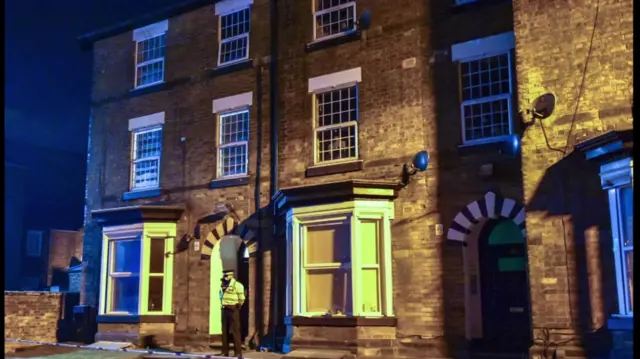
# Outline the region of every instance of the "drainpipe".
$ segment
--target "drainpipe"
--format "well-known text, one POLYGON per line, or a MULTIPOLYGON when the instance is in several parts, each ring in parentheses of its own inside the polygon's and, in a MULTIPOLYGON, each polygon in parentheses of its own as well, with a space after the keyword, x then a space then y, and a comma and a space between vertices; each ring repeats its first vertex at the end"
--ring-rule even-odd
MULTIPOLYGON (((256 287, 254 293, 263 293, 263 277, 258 270, 263 266, 262 249, 262 222, 261 199, 261 166, 262 160, 263 112, 262 103, 263 99, 262 86, 262 70, 263 64, 260 60, 256 69, 256 96, 257 106, 256 110, 257 124, 257 130, 256 175, 254 194, 254 204, 258 217, 258 227, 256 235, 256 244, 257 248, 255 257, 256 287)), ((255 316, 255 333, 257 333, 260 341, 263 336, 263 320, 264 316, 262 310, 254 310, 255 316)), ((256 295, 254 306, 257 309, 258 295, 256 295)))
POLYGON ((271 128, 270 145, 270 192, 273 221, 273 232, 271 256, 273 305, 272 306, 271 320, 272 328, 272 351, 277 351, 276 338, 276 331, 277 327, 276 323, 278 312, 278 276, 278 252, 276 208, 272 199, 277 191, 278 165, 278 77, 278 4, 277 0, 270 0, 270 30, 271 52, 269 77, 270 79, 270 121, 271 128))

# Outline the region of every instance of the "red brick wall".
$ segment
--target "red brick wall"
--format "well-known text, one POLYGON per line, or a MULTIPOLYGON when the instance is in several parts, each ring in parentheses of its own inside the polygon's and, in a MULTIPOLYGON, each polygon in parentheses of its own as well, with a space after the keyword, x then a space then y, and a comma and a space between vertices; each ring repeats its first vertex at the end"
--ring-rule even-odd
MULTIPOLYGON (((197 220, 216 211, 215 206, 221 203, 231 203, 242 220, 255 212, 254 195, 256 180, 258 104, 256 80, 259 66, 264 67, 261 75, 263 136, 269 133, 269 71, 264 59, 269 53, 268 0, 256 0, 252 6, 250 58, 254 60, 254 67, 211 78, 206 71, 216 67, 218 50, 217 35, 218 24, 213 6, 207 6, 169 19, 167 38, 165 77, 167 84, 177 79, 190 80, 170 89, 135 97, 123 98, 134 86, 134 45, 131 31, 97 42, 94 46, 93 91, 91 141, 88 168, 88 210, 92 210, 148 203, 178 203, 186 205, 187 210, 178 225, 178 239, 186 232, 192 232, 197 220), (249 185, 210 190, 209 185, 216 175, 216 117, 212 112, 213 99, 244 93, 253 90, 254 100, 250 112, 249 185), (121 195, 129 190, 131 135, 128 129, 128 119, 164 111, 165 115, 161 177, 162 197, 123 202, 121 195)), ((210 266, 193 247, 187 252, 174 255, 173 305, 176 322, 176 337, 208 341, 210 266)), ((87 263, 84 303, 95 306, 98 298, 98 292, 101 237, 100 228, 85 217, 84 259, 87 263)), ((269 197, 268 176, 269 143, 264 139, 262 149, 261 184, 260 188, 261 206, 267 206, 269 197)))
MULTIPOLYGON (((47 286, 56 285, 52 283, 53 270, 66 270, 71 264, 72 257, 81 262, 82 258, 82 238, 83 234, 82 230, 76 231, 50 230, 49 255, 49 264, 47 272, 47 286)), ((78 264, 74 262, 73 265, 78 264)))
POLYGON ((19 339, 49 342, 57 342, 57 337, 58 321, 61 317, 61 311, 63 299, 63 294, 59 293, 39 292, 14 292, 4 291, 4 328, 5 338, 19 339))
MULTIPOLYGON (((511 1, 456 11, 446 1, 429 4, 412 0, 357 0, 357 14, 368 8, 373 15, 372 26, 361 40, 308 53, 303 50, 312 37, 311 0, 281 0, 279 24, 279 187, 326 182, 349 178, 399 180, 402 165, 420 150, 428 150, 431 156, 430 169, 404 189, 396 203, 396 218, 393 227, 395 310, 398 317, 398 331, 405 336, 440 337, 462 337, 464 333, 464 296, 461 249, 447 247, 443 236, 435 236, 434 224, 444 224, 446 228, 460 208, 482 197, 490 189, 497 189, 510 198, 522 200, 520 161, 505 161, 495 153, 460 153, 461 135, 457 65, 434 55, 436 50, 450 50, 450 45, 512 30, 511 1), (311 97, 307 90, 308 78, 361 66, 359 140, 363 171, 307 178, 304 170, 313 163, 313 135, 311 123, 311 97), (481 180, 476 174, 481 163, 498 163, 507 170, 491 180, 481 180), (414 58, 416 66, 403 68, 403 61, 414 58)), ((217 24, 212 5, 168 20, 166 81, 190 78, 190 82, 165 90, 137 97, 122 98, 133 86, 134 45, 130 31, 94 44, 93 118, 87 184, 89 210, 149 203, 186 203, 188 210, 179 225, 179 236, 192 228, 198 218, 210 213, 216 204, 230 201, 243 219, 254 212, 257 148, 257 103, 251 108, 249 186, 209 190, 208 183, 215 175, 215 117, 211 112, 212 99, 256 90, 256 67, 209 79, 202 71, 216 66, 217 24), (159 198, 126 202, 121 199, 129 184, 130 133, 127 128, 128 119, 165 110, 161 184, 164 194, 159 198)), ((176 337, 207 338, 209 322, 209 264, 201 262, 196 250, 175 255, 174 305, 176 337)), ((85 303, 95 305, 97 300, 101 241, 100 228, 87 217, 85 225, 84 260, 88 262, 85 303)), ((252 10, 251 57, 259 61, 269 54, 268 0, 255 0, 252 10)), ((262 73, 263 140, 260 195, 262 207, 268 203, 269 145, 269 73, 266 65, 262 73)), ((271 287, 271 261, 268 253, 261 269, 264 280, 264 324, 268 323, 271 287)))
POLYGON ((535 98, 547 92, 555 94, 557 103, 552 116, 533 125, 526 131, 522 141, 524 196, 528 205, 526 218, 529 248, 529 264, 534 332, 537 336, 542 328, 556 328, 557 332, 579 337, 571 345, 586 345, 591 341, 585 333, 602 328, 615 307, 616 294, 614 273, 612 268, 611 237, 606 193, 600 188, 597 165, 585 163, 583 153, 573 153, 575 144, 608 131, 632 129, 633 43, 633 1, 582 0, 578 1, 537 1, 515 0, 514 14, 519 101, 521 109, 529 108, 535 98), (549 144, 545 140, 544 126, 549 144))

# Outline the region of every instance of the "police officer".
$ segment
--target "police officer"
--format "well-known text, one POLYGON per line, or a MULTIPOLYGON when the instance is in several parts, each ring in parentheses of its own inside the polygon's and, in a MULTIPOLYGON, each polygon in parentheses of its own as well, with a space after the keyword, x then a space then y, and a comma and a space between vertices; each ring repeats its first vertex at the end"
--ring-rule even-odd
POLYGON ((222 307, 222 356, 229 356, 229 329, 234 340, 234 351, 236 357, 242 357, 241 335, 240 326, 240 310, 245 300, 244 286, 234 278, 234 273, 231 269, 223 272, 223 276, 221 285, 220 296, 222 307))

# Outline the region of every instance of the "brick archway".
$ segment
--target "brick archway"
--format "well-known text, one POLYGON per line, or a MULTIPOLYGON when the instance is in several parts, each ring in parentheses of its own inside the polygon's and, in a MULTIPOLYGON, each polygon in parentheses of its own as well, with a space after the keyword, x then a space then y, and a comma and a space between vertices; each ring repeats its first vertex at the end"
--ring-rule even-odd
POLYGON ((523 237, 526 238, 525 219, 525 210, 523 205, 517 201, 509 198, 505 198, 493 191, 488 191, 482 198, 470 203, 459 212, 454 218, 447 232, 447 239, 452 240, 459 241, 466 245, 468 236, 474 226, 484 219, 491 219, 506 218, 512 220, 521 230, 523 237))
POLYGON ((205 236, 201 254, 201 260, 209 260, 211 257, 212 251, 216 243, 224 239, 225 236, 233 234, 241 238, 244 244, 248 247, 252 244, 255 234, 246 224, 240 224, 239 220, 233 215, 226 215, 212 231, 213 239, 209 236, 205 236))

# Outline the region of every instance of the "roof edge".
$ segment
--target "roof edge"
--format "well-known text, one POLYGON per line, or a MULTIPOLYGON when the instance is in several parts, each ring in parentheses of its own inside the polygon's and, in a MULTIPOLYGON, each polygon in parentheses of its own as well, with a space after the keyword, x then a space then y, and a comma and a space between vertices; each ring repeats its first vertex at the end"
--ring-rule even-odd
POLYGON ((95 42, 141 27, 163 20, 209 5, 223 0, 186 0, 177 4, 169 6, 145 15, 133 18, 108 26, 83 34, 77 37, 77 41, 80 43, 80 47, 84 50, 90 49, 95 42))

